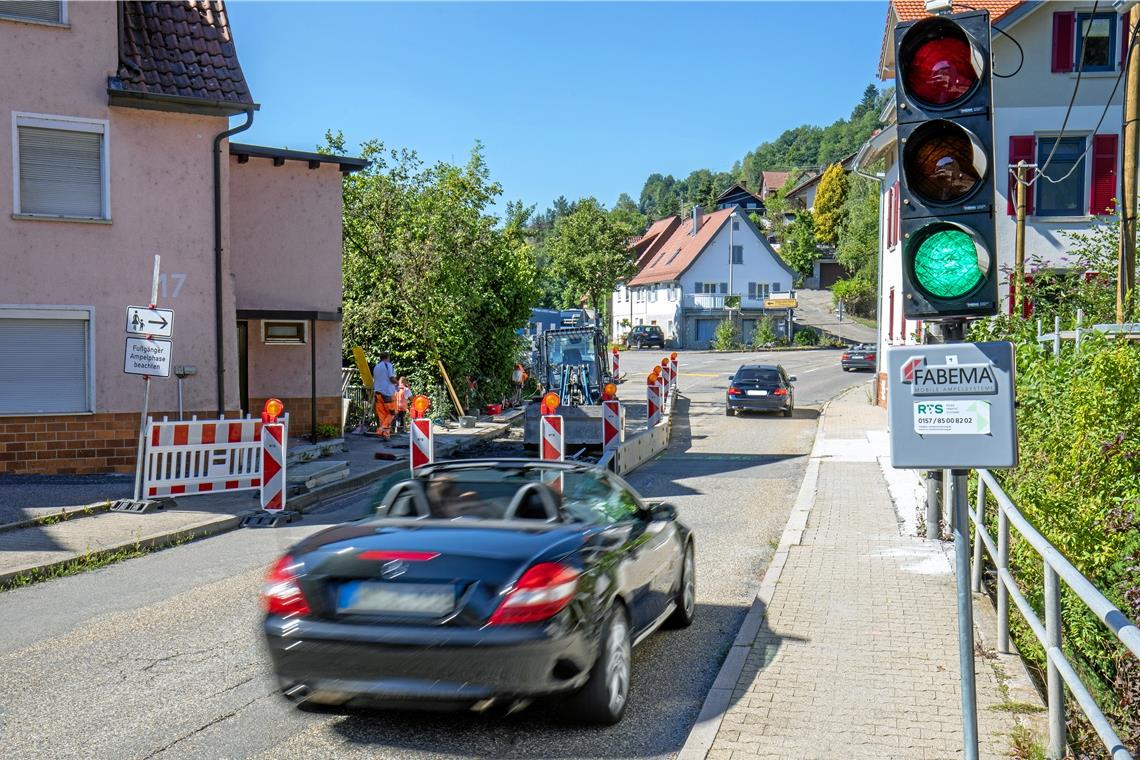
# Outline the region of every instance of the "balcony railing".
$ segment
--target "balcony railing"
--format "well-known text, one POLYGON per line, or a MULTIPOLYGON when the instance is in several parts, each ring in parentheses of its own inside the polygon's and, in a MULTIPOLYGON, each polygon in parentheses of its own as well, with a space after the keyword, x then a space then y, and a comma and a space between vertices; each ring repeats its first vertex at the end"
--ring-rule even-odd
MULTIPOLYGON (((698 293, 685 293, 682 306, 689 308, 712 310, 720 310, 725 308, 725 299, 730 297, 726 294, 698 293)), ((766 297, 754 298, 743 295, 738 297, 740 301, 739 308, 746 310, 759 310, 764 308, 766 297)), ((767 298, 789 298, 793 296, 788 293, 773 293, 767 298)))

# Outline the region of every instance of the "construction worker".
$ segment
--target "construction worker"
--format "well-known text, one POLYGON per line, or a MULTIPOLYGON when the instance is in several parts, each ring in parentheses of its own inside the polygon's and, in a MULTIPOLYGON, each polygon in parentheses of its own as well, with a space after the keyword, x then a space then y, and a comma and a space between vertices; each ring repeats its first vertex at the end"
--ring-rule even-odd
POLYGON ((391 427, 395 413, 396 376, 388 351, 380 353, 380 361, 373 369, 375 397, 375 409, 378 421, 377 435, 384 440, 388 440, 391 435, 391 427))
POLYGON ((403 433, 407 431, 407 412, 410 400, 414 394, 408 385, 405 377, 401 376, 398 379, 398 383, 395 400, 396 413, 394 427, 394 432, 403 433))
POLYGON ((516 363, 512 376, 514 391, 512 398, 512 403, 515 407, 521 404, 522 390, 527 377, 527 373, 521 363, 516 363))

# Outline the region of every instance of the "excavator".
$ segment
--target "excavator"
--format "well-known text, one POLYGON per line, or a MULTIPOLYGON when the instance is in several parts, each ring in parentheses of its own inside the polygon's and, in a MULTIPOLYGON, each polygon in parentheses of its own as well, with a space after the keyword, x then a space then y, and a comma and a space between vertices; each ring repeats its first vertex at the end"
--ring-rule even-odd
POLYGON ((606 350, 606 341, 602 330, 595 326, 554 329, 543 332, 536 340, 536 377, 539 385, 538 394, 528 402, 524 415, 524 445, 537 448, 539 440, 540 399, 545 392, 554 391, 560 395, 559 415, 563 417, 565 446, 599 447, 603 444, 601 399, 605 384, 617 381, 613 378, 606 350))

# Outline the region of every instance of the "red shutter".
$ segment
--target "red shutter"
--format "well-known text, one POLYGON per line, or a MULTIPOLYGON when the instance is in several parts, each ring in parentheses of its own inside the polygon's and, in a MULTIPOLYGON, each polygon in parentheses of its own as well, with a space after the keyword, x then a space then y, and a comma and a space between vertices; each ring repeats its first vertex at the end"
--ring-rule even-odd
POLYGON ((1120 18, 1121 23, 1120 36, 1120 68, 1122 69, 1126 66, 1130 37, 1129 13, 1123 13, 1120 18))
MULTIPOLYGON (((1007 212, 1011 217, 1016 215, 1015 203, 1016 199, 1016 176, 1013 170, 1019 161, 1025 160, 1027 164, 1034 164, 1035 137, 1031 135, 1027 136, 1014 136, 1009 137, 1009 157, 1008 161, 1010 170, 1007 189, 1007 212)), ((1026 211, 1027 216, 1033 214, 1034 185, 1027 186, 1026 211)), ((1027 178, 1032 177, 1032 173, 1027 173, 1027 178)))
POLYGON ((886 210, 886 216, 884 228, 885 232, 885 244, 888 249, 894 245, 894 224, 893 219, 894 207, 893 200, 895 192, 895 188, 893 185, 888 188, 888 194, 885 202, 886 210))
MULTIPOLYGON (((1026 295, 1022 301, 1023 318, 1027 320, 1032 317, 1034 310, 1033 300, 1026 295)), ((1024 284, 1027 286, 1032 285, 1034 281, 1034 276, 1031 274, 1024 274, 1024 284)))
POLYGON ((1053 16, 1052 65, 1052 72, 1069 72, 1073 71, 1074 59, 1075 12, 1055 12, 1053 16))
POLYGON ((1118 136, 1114 134, 1097 134, 1093 136, 1092 159, 1092 175, 1089 212, 1093 215, 1101 215, 1112 212, 1115 208, 1115 201, 1117 186, 1117 156, 1118 136))
POLYGON ((901 189, 898 181, 895 182, 895 216, 894 220, 895 224, 894 231, 895 243, 901 242, 901 189))

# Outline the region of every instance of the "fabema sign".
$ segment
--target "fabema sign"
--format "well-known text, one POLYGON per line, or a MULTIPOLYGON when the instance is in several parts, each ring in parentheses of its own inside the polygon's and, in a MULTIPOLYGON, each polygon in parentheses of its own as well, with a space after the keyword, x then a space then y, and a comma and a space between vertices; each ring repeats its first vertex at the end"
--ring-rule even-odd
POLYGON ((1014 414, 1014 356, 1012 343, 994 342, 895 347, 888 350, 889 384, 888 402, 892 466, 899 468, 924 469, 950 468, 955 469, 1013 467, 1017 461, 1016 428, 1014 414))

